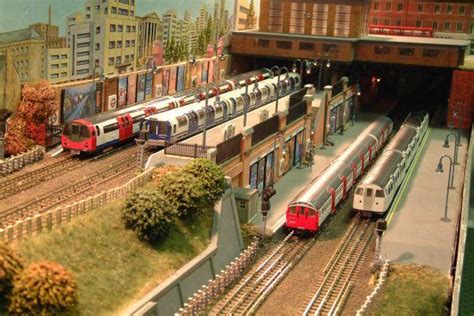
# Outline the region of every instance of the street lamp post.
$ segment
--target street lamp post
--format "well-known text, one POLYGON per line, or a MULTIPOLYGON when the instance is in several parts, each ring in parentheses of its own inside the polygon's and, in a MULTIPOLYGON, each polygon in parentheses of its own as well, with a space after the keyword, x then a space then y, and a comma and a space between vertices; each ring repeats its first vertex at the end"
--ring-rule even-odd
POLYGON ((452 159, 449 155, 445 155, 440 158, 436 171, 436 172, 440 173, 444 173, 442 161, 445 158, 449 159, 450 163, 450 166, 448 180, 448 184, 447 188, 445 206, 445 210, 444 217, 441 218, 442 221, 448 222, 452 221, 448 218, 448 204, 449 194, 450 184, 449 186, 451 176, 453 160, 452 159))
POLYGON ((279 113, 278 112, 279 93, 280 91, 280 78, 282 71, 282 70, 286 70, 286 73, 288 73, 288 69, 285 67, 281 67, 281 68, 277 66, 273 66, 270 70, 274 73, 272 74, 275 75, 275 71, 276 69, 277 77, 277 86, 276 93, 275 110, 275 114, 279 113))
MULTIPOLYGON (((461 138, 461 132, 463 120, 463 116, 461 115, 460 111, 456 110, 453 110, 453 122, 455 117, 456 118, 457 118, 458 123, 457 134, 456 146, 461 146, 460 140, 461 138)), ((460 103, 461 102, 456 103, 459 105, 460 103)), ((454 125, 454 122, 453 123, 454 125)))
POLYGON ((206 88, 204 89, 205 95, 205 101, 204 114, 203 129, 203 133, 202 146, 205 147, 206 145, 206 141, 207 123, 207 114, 208 110, 209 94, 210 88, 206 88))
MULTIPOLYGON (((455 137, 454 154, 454 160, 453 165, 459 165, 458 158, 458 146, 459 148, 458 142, 459 138, 458 134, 451 132, 446 135, 445 141, 443 147, 445 148, 449 148, 449 136, 453 136, 455 137)), ((454 171, 453 172, 454 174, 454 171)))
POLYGON ((317 58, 316 58, 314 62, 314 66, 317 67, 318 65, 318 60, 319 62, 319 66, 318 85, 318 91, 321 91, 322 89, 321 85, 322 81, 322 72, 324 65, 324 61, 326 61, 326 68, 330 68, 331 66, 329 55, 326 53, 322 53, 324 54, 319 53, 317 58))
POLYGON ((297 66, 297 62, 299 64, 300 76, 303 83, 303 81, 304 71, 306 67, 306 73, 309 75, 311 72, 311 66, 309 61, 307 60, 296 59, 293 64, 292 69, 293 72, 296 72, 298 68, 297 66))

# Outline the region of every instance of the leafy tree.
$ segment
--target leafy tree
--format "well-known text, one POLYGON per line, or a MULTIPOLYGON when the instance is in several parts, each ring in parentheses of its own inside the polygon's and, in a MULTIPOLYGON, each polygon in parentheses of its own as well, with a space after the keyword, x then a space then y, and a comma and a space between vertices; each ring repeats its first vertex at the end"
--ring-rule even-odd
POLYGON ((54 115, 59 106, 57 97, 58 95, 55 89, 51 87, 48 81, 40 81, 33 83, 25 84, 22 90, 22 99, 18 109, 18 114, 26 123, 43 124, 47 124, 50 117, 54 115))
POLYGON ((201 184, 194 176, 189 173, 181 172, 171 173, 162 176, 157 186, 157 190, 167 197, 174 210, 176 210, 179 217, 185 217, 189 215, 195 215, 203 211, 208 205, 208 200, 205 192, 201 184))
POLYGON ((155 190, 145 189, 139 189, 128 196, 124 204, 122 212, 122 219, 126 228, 134 230, 136 232, 139 239, 151 242, 155 242, 169 233, 175 221, 176 213, 168 201, 168 197, 155 190))
POLYGON ((31 143, 26 134, 26 124, 24 120, 17 116, 8 120, 7 127, 7 132, 5 135, 5 151, 10 155, 17 155, 26 151, 31 143))
POLYGON ((165 51, 164 55, 164 59, 169 63, 172 63, 173 61, 173 57, 175 46, 174 42, 174 38, 172 38, 168 40, 165 51))
POLYGON ((9 311, 11 315, 63 315, 69 312, 76 307, 78 302, 77 285, 71 273, 58 263, 44 261, 31 264, 21 273, 15 277, 13 290, 10 299, 9 311))
POLYGON ((201 56, 205 54, 207 49, 207 45, 205 31, 204 29, 200 34, 198 38, 196 52, 197 50, 197 55, 201 56))
POLYGON ((6 297, 10 294, 10 292, 13 286, 13 281, 16 276, 20 273, 23 268, 23 262, 21 258, 18 253, 9 246, 3 242, 0 242, 0 303, 4 302, 6 297))
POLYGON ((221 196, 224 192, 227 186, 225 175, 220 167, 212 161, 204 158, 195 159, 189 163, 183 168, 183 172, 188 173, 194 176, 206 193, 207 201, 205 202, 209 205, 213 205, 221 196))

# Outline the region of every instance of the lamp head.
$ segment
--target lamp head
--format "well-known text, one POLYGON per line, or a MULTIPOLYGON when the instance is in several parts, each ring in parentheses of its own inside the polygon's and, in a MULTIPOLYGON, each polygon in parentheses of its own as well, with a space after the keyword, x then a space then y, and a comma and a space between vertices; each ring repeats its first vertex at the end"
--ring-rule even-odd
POLYGON ((442 163, 441 160, 438 164, 436 171, 438 173, 442 173, 444 172, 442 163))
POLYGON ((318 65, 318 61, 316 60, 314 60, 313 64, 316 68, 318 65))
POLYGON ((297 70, 296 64, 294 63, 292 67, 292 72, 296 72, 297 70))
POLYGON ((306 71, 307 76, 308 75, 311 74, 311 68, 307 68, 306 71))
POLYGON ((446 139, 445 139, 443 147, 445 148, 449 148, 450 147, 449 144, 449 140, 447 136, 446 139))
POLYGON ((357 91, 357 96, 361 96, 361 92, 359 91, 357 91))

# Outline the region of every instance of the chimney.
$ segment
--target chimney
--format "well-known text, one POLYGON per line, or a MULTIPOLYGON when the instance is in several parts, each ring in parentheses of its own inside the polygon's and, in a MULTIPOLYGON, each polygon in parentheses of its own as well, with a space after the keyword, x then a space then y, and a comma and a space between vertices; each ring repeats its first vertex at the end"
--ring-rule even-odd
POLYGON ((51 25, 52 23, 52 7, 53 6, 49 5, 48 16, 48 24, 51 25))

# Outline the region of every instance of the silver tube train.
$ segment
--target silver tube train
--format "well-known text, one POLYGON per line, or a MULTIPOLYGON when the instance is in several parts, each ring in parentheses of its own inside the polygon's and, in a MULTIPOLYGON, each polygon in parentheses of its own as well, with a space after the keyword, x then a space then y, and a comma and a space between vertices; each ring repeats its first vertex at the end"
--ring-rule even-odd
POLYGON ((425 113, 420 114, 410 114, 385 149, 378 160, 370 171, 357 187, 355 191, 353 203, 353 208, 357 210, 362 211, 367 215, 374 213, 382 214, 385 213, 393 201, 397 191, 404 179, 409 168, 412 163, 424 136, 428 128, 429 120, 429 115, 425 113))

